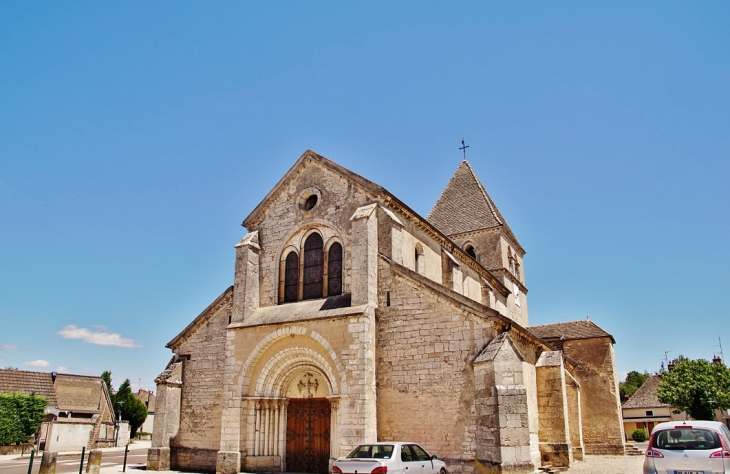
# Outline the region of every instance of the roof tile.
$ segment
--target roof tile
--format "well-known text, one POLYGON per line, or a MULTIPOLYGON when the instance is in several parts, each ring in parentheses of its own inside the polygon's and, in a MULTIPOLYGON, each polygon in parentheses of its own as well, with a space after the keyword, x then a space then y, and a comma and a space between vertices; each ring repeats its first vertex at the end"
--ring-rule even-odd
POLYGON ((567 340, 584 339, 604 337, 609 337, 613 340, 612 336, 593 322, 589 320, 581 320, 577 321, 549 324, 533 326, 526 328, 531 332, 538 337, 548 341, 552 339, 567 340))
POLYGON ((464 160, 459 166, 426 219, 446 235, 453 235, 495 227, 502 227, 506 234, 519 245, 515 236, 468 162, 464 160))

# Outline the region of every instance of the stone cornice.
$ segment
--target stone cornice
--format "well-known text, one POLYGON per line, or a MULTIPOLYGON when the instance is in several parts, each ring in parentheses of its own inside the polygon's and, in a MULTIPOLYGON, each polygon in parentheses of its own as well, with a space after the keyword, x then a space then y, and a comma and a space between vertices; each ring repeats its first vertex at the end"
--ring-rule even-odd
POLYGON ((522 293, 527 294, 529 290, 513 273, 506 268, 502 267, 500 268, 489 270, 496 276, 506 275, 511 281, 519 286, 522 293))

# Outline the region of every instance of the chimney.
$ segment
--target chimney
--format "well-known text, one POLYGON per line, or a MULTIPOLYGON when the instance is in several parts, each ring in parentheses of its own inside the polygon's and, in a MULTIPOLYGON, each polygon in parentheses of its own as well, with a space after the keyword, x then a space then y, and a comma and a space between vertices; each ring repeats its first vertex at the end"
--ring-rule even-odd
POLYGON ((719 364, 723 362, 722 358, 720 356, 716 355, 714 355, 712 360, 713 364, 719 364))
POLYGON ((676 362, 674 361, 676 360, 671 360, 673 361, 668 362, 668 370, 671 371, 674 367, 676 362))

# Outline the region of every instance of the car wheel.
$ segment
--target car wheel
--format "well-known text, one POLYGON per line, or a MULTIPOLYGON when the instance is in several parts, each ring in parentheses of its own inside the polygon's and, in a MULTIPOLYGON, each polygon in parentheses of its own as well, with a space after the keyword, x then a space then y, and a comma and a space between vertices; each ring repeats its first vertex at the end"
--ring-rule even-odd
POLYGON ((441 469, 439 474, 447 474, 447 472, 445 468, 443 468, 441 469))

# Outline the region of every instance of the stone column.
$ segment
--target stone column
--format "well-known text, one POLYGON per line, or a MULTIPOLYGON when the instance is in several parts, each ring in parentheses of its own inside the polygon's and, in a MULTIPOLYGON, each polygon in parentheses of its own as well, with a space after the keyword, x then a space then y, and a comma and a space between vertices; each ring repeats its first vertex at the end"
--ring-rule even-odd
POLYGON ((180 422, 182 375, 182 362, 175 362, 156 379, 157 385, 156 415, 154 421, 151 447, 148 451, 147 470, 170 470, 170 440, 176 436, 179 430, 180 422))
POLYGON ((100 473, 102 457, 102 450, 93 450, 89 452, 89 456, 87 465, 86 469, 86 473, 91 474, 98 474, 100 473))
POLYGON ((580 383, 566 371, 565 375, 568 406, 570 434, 570 438, 572 446, 573 456, 575 460, 584 460, 584 450, 582 430, 581 395, 580 383))
POLYGON ((242 322, 246 316, 259 307, 259 270, 260 266, 259 255, 260 249, 258 231, 254 231, 247 234, 240 243, 235 246, 236 250, 236 256, 233 297, 232 320, 233 323, 242 322))
MULTIPOLYGON (((236 330, 229 327, 226 342, 226 359, 224 373, 223 408, 221 419, 221 440, 220 449, 217 456, 216 471, 222 474, 231 474, 240 472, 242 458, 241 447, 241 425, 242 403, 241 395, 238 391, 238 376, 235 355, 235 342, 236 330)), ((260 251, 258 230, 248 233, 236 247, 236 256, 231 324, 242 323, 246 317, 259 307, 260 296, 259 287, 260 261, 259 255, 260 251)))
POLYGON ((543 463, 558 467, 568 467, 572 464, 573 458, 572 448, 569 425, 569 414, 565 375, 561 351, 547 351, 542 353, 536 365, 539 421, 538 433, 540 445, 540 450, 543 463))
MULTIPOLYGON (((220 474, 232 474, 240 472, 242 459, 241 446, 241 418, 243 401, 238 391, 237 381, 235 351, 235 329, 227 329, 226 355, 221 423, 220 449, 217 455, 216 472, 220 474)), ((255 445, 255 449, 260 448, 255 445)))
POLYGON ((377 264, 378 242, 378 226, 376 210, 377 204, 373 203, 358 208, 351 218, 352 224, 352 238, 351 251, 352 273, 351 282, 352 306, 367 304, 377 305, 377 264))
POLYGON ((57 452, 46 451, 43 452, 39 474, 56 474, 56 470, 57 452))

